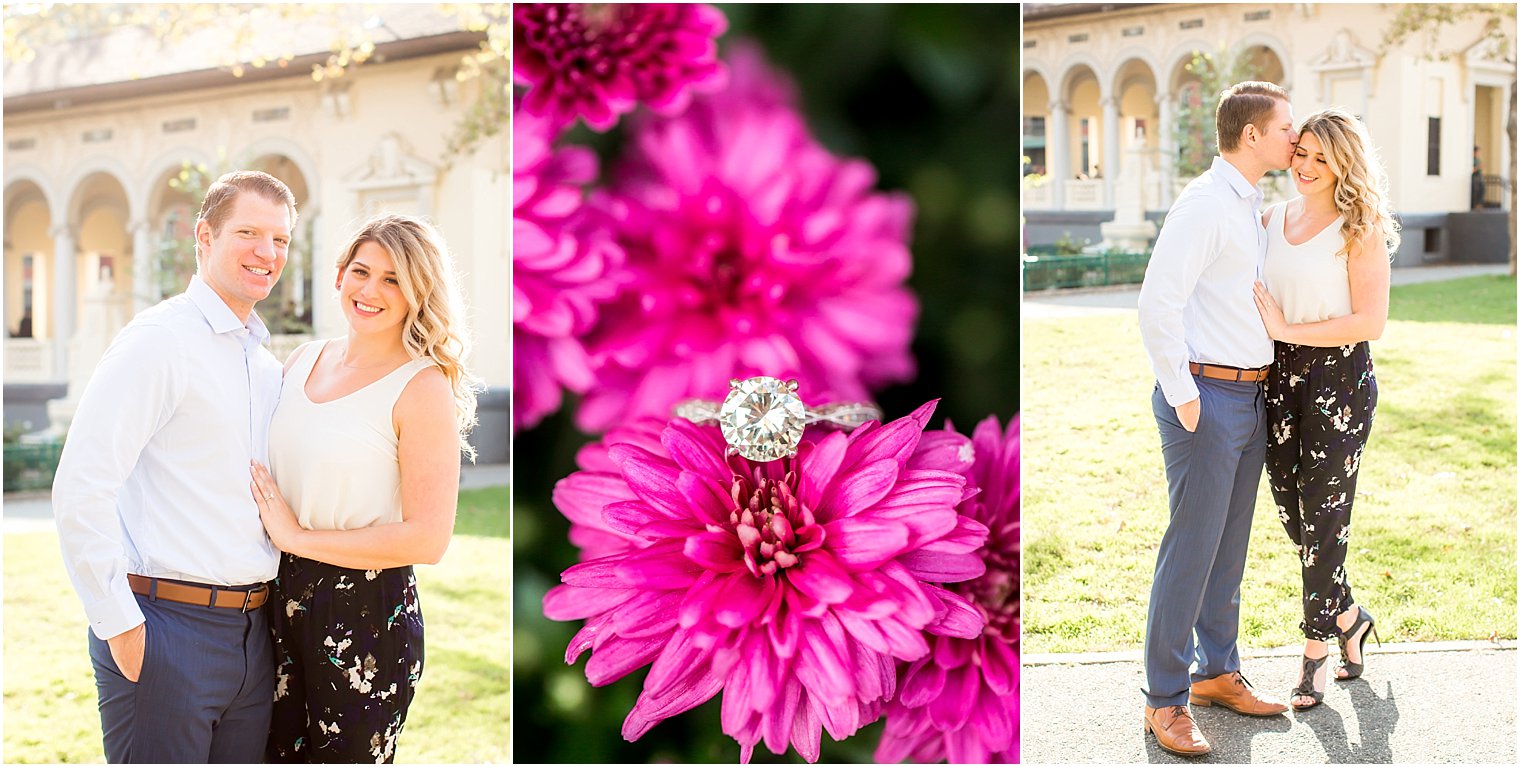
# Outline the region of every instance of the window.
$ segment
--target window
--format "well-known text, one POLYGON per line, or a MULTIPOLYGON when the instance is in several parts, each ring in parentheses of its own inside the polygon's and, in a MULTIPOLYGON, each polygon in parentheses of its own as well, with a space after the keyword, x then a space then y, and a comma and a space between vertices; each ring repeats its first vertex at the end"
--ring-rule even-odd
POLYGON ((34 272, 35 256, 31 254, 24 254, 21 261, 21 293, 22 313, 13 337, 30 338, 34 337, 33 318, 34 296, 34 272))
POLYGON ((1084 177, 1092 172, 1091 159, 1091 138, 1093 131, 1093 118, 1081 118, 1080 123, 1080 161, 1078 167, 1079 171, 1084 177))
POLYGON ((1025 117, 1023 122, 1022 143, 1023 155, 1028 158, 1028 162, 1023 169, 1023 176, 1032 173, 1045 173, 1046 159, 1046 117, 1025 117))
POLYGON ((1427 176, 1440 176, 1440 151, 1441 117, 1428 117, 1427 171, 1427 176))

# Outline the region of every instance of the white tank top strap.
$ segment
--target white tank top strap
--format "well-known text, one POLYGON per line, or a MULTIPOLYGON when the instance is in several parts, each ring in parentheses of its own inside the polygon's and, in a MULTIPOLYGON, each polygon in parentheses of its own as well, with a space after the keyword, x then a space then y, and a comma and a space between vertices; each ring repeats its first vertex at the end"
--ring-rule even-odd
POLYGON ((368 393, 373 392, 373 400, 392 409, 404 390, 417 373, 436 364, 431 360, 424 358, 411 360, 360 392, 368 393))
POLYGON ((286 377, 301 381, 303 388, 321 354, 331 340, 312 341, 302 346, 299 355, 295 360, 286 377))
POLYGON ((1287 203, 1279 203, 1273 205, 1268 208, 1268 224, 1267 228, 1270 234, 1280 239, 1285 239, 1284 233, 1286 216, 1285 213, 1287 203))

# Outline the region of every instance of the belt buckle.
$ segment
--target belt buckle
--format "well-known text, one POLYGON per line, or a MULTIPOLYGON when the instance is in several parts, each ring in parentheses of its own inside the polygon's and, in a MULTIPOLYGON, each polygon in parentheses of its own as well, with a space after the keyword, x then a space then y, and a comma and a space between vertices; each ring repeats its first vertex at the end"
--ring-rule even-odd
POLYGON ((252 602, 252 597, 256 594, 268 592, 269 588, 267 582, 253 589, 246 591, 244 603, 240 610, 241 613, 246 613, 251 611, 250 605, 252 602))

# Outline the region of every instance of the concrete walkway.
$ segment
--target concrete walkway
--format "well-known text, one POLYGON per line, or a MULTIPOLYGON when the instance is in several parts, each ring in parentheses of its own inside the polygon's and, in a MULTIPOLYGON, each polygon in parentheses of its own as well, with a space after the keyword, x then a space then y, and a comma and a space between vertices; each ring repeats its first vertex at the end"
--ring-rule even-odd
MULTIPOLYGON (((1022 319, 1052 319, 1064 317, 1135 313, 1139 294, 1138 284, 1100 288, 1055 290, 1027 293, 1023 296, 1021 315, 1022 319)), ((1402 285, 1456 279, 1481 275, 1503 275, 1508 273, 1508 264, 1461 264, 1418 267, 1398 268, 1392 269, 1392 285, 1402 285)))
MULTIPOLYGON (((4 533, 50 531, 54 529, 53 516, 49 493, 44 492, 6 494, 0 507, 4 533)), ((502 487, 510 485, 511 469, 510 464, 491 464, 487 465, 462 465, 460 486, 461 490, 491 487, 502 487)))
MULTIPOLYGON (((1142 716, 1144 674, 1138 651, 1101 655, 1025 655, 1021 681, 1022 760, 1026 763, 1272 763, 1295 764, 1340 763, 1516 763, 1516 657, 1514 641, 1368 645, 1366 671, 1363 678, 1346 682, 1330 681, 1324 703, 1310 710, 1263 718, 1245 717, 1219 707, 1193 707, 1195 719, 1215 750, 1204 758, 1181 758, 1158 748, 1154 736, 1143 733, 1142 716)), ((1258 688, 1286 700, 1297 679, 1301 646, 1248 654, 1243 660, 1242 673, 1258 688)))

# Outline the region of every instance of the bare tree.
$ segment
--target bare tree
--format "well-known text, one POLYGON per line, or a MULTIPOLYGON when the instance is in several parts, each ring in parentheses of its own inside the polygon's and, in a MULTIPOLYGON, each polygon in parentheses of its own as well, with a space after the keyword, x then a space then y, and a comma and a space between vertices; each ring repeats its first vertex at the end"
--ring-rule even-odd
MULTIPOLYGON (((1400 6, 1394 20, 1384 34, 1380 55, 1412 38, 1423 37, 1427 55, 1440 60, 1446 60, 1465 53, 1480 45, 1495 41, 1512 68, 1516 61, 1510 36, 1516 28, 1516 5, 1512 3, 1475 3, 1471 4, 1412 4, 1400 6), (1442 29, 1470 20, 1481 21, 1478 33, 1473 37, 1463 39, 1457 48, 1442 48, 1438 35, 1442 29)), ((1516 80, 1511 76, 1509 110, 1506 130, 1509 146, 1510 163, 1505 181, 1511 200, 1508 213, 1509 249, 1509 274, 1514 277, 1517 271, 1516 248, 1517 115, 1516 110, 1516 80)))

